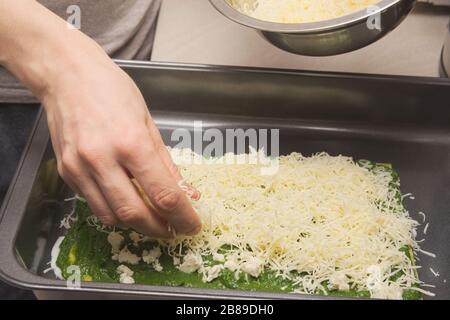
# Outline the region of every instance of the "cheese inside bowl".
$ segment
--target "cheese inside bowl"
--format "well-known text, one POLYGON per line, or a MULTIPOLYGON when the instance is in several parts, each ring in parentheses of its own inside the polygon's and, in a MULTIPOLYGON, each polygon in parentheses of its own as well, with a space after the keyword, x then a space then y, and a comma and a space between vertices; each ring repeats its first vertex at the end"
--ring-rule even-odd
POLYGON ((321 21, 337 18, 361 10, 372 10, 373 6, 377 4, 380 0, 285 0, 281 1, 275 0, 227 0, 231 5, 242 13, 260 20, 279 23, 303 23, 321 21))
POLYGON ((374 1, 370 0, 348 1, 347 6, 345 0, 333 0, 312 2, 304 0, 285 0, 279 1, 275 4, 267 0, 210 0, 213 6, 226 17, 233 21, 256 30, 267 40, 274 45, 282 49, 293 53, 312 56, 323 56, 340 54, 352 51, 366 46, 378 40, 395 28, 409 13, 415 4, 415 0, 390 0, 374 1))

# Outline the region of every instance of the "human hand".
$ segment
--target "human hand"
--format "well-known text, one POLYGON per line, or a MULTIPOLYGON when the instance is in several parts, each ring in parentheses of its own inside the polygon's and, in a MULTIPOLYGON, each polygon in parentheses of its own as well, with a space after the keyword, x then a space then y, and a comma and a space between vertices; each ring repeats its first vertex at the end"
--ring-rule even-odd
MULTIPOLYGON (((52 81, 41 98, 47 112, 48 122, 60 174, 72 189, 85 197, 94 213, 104 225, 125 225, 147 235, 166 238, 173 236, 173 230, 180 234, 192 235, 198 233, 201 228, 200 221, 184 192, 178 184, 182 179, 167 150, 139 90, 130 78, 106 56, 99 55, 97 59, 73 64, 68 73, 61 73, 52 81), (135 178, 150 202, 147 206, 130 178, 135 178)), ((197 191, 192 197, 199 196, 197 191)))
POLYGON ((60 174, 71 187, 86 198, 95 215, 106 225, 122 224, 148 235, 156 237, 173 237, 173 230, 180 234, 193 235, 201 229, 200 220, 184 192, 177 183, 182 180, 167 151, 140 92, 133 82, 105 53, 94 41, 76 29, 68 28, 68 24, 36 1, 25 1, 3 0, 0 5, 0 65, 4 66, 26 85, 42 103, 47 113, 49 128, 60 174), (149 200, 147 206, 132 182, 132 177, 136 180, 149 200))

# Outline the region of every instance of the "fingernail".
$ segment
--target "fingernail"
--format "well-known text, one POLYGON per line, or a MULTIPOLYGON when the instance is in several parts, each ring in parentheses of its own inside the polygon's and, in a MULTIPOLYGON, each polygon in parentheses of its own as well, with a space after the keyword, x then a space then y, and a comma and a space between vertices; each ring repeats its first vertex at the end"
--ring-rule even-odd
POLYGON ((182 180, 178 182, 178 185, 182 191, 184 191, 188 197, 195 201, 198 201, 201 197, 201 193, 194 187, 188 183, 184 180, 182 180))
POLYGON ((190 231, 185 233, 185 235, 189 236, 193 236, 198 234, 201 231, 202 227, 203 226, 199 225, 197 226, 190 231))

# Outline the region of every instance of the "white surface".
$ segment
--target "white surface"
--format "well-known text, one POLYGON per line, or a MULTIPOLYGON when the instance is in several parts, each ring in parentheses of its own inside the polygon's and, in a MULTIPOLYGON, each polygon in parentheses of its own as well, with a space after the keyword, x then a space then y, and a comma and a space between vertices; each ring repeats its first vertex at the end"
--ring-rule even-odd
POLYGON ((217 12, 206 0, 164 0, 160 14, 152 58, 156 61, 226 65, 268 67, 313 70, 422 76, 438 76, 439 57, 444 39, 446 25, 450 18, 450 9, 446 7, 435 7, 424 4, 418 5, 412 14, 395 30, 379 41, 365 48, 346 54, 330 57, 308 57, 291 54, 274 47, 263 39, 254 31, 230 21, 217 12))

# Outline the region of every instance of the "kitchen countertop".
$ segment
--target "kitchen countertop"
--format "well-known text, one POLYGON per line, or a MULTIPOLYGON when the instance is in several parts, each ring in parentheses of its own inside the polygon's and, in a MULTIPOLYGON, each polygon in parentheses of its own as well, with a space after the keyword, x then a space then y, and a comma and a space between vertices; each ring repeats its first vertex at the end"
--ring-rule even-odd
POLYGON ((309 57, 296 55, 282 51, 268 43, 252 30, 237 24, 224 17, 213 8, 207 0, 164 0, 160 13, 152 57, 152 61, 263 67, 344 72, 421 76, 438 76, 440 54, 444 38, 446 25, 450 20, 450 7, 436 7, 425 4, 418 4, 414 10, 401 25, 384 38, 365 48, 350 53, 329 57, 309 57))

